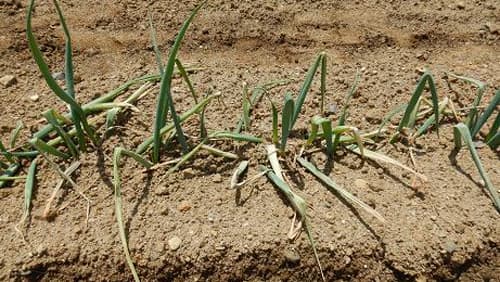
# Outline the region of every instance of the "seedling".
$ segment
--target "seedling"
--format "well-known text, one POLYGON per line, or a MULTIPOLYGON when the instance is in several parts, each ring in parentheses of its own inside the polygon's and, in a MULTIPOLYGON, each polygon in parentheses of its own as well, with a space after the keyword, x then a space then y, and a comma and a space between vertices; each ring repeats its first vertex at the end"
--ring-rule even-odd
MULTIPOLYGON (((391 139, 391 142, 395 142, 398 138, 404 131, 409 129, 413 129, 416 123, 418 111, 421 104, 421 98, 427 84, 431 94, 432 106, 434 113, 434 119, 433 123, 436 124, 436 131, 439 137, 439 104, 437 90, 436 90, 434 78, 429 70, 425 70, 424 74, 420 78, 415 90, 412 95, 410 100, 408 104, 404 106, 398 108, 397 111, 390 113, 390 118, 386 117, 383 122, 386 122, 395 114, 403 110, 405 111, 403 117, 400 122, 398 126, 396 134, 395 133, 391 139)), ((424 131, 427 129, 421 129, 424 131)))
POLYGON ((119 169, 122 155, 130 157, 147 169, 154 165, 153 163, 147 160, 138 154, 120 147, 119 147, 114 150, 113 159, 113 181, 114 185, 115 205, 115 213, 118 225, 120 238, 126 258, 127 263, 131 271, 135 281, 140 281, 139 277, 136 270, 130 255, 127 238, 125 230, 122 210, 121 181, 119 169))
POLYGON ((331 188, 333 192, 340 196, 347 201, 355 204, 359 206, 376 218, 383 223, 385 223, 385 219, 376 211, 343 188, 337 184, 330 178, 324 174, 315 166, 302 157, 298 157, 297 160, 301 165, 318 178, 325 184, 330 188, 331 188))
POLYGON ((21 177, 19 178, 15 176, 20 167, 20 164, 15 153, 9 151, 14 149, 20 131, 23 126, 22 122, 18 122, 15 129, 11 132, 9 144, 10 150, 8 150, 0 140, 0 156, 4 156, 6 162, 0 161, 0 189, 7 185, 11 181, 19 179, 23 179, 26 177, 21 177))
POLYGON ((354 82, 350 90, 347 94, 345 99, 346 101, 339 119, 337 126, 332 128, 332 122, 329 118, 318 116, 314 116, 311 121, 311 130, 309 134, 309 137, 303 149, 304 150, 306 146, 311 146, 314 141, 323 137, 326 141, 328 158, 333 158, 339 145, 349 143, 350 140, 354 140, 357 143, 362 155, 364 148, 363 144, 364 140, 369 141, 362 138, 360 131, 356 127, 350 126, 346 126, 345 122, 348 114, 348 110, 351 98, 356 91, 360 78, 359 71, 356 75, 354 82), (347 133, 352 133, 352 139, 345 138, 346 136, 341 135, 347 133), (320 127, 322 128, 323 132, 319 132, 320 127))
POLYGON ((295 212, 299 214, 300 222, 305 231, 313 250, 316 261, 320 270, 320 273, 323 281, 326 281, 320 261, 316 249, 314 240, 312 236, 311 227, 306 212, 307 208, 307 204, 305 200, 301 197, 292 191, 290 187, 284 180, 282 173, 281 167, 278 160, 276 153, 276 149, 274 145, 267 145, 266 148, 267 154, 273 171, 264 166, 260 166, 260 169, 262 172, 267 171, 266 174, 270 180, 285 196, 292 206, 295 212))
POLYGON ((321 126, 323 131, 323 135, 326 139, 327 149, 328 156, 331 157, 334 153, 334 143, 333 139, 335 138, 338 144, 337 136, 341 136, 338 132, 334 137, 332 129, 332 123, 330 119, 318 116, 314 116, 311 121, 311 131, 308 139, 305 146, 309 146, 317 139, 319 127, 321 126))
POLYGON ((464 141, 471 154, 473 160, 480 174, 483 179, 487 189, 496 207, 497 211, 500 211, 500 199, 498 193, 496 189, 493 185, 481 162, 472 139, 469 129, 464 123, 460 123, 454 126, 454 133, 455 149, 457 153, 462 146, 462 140, 464 141))
MULTIPOLYGON (((471 84, 475 85, 477 88, 477 93, 472 105, 472 107, 464 123, 468 126, 470 131, 473 131, 478 117, 478 107, 481 101, 486 89, 486 84, 476 79, 463 76, 459 76, 451 73, 448 73, 448 75, 457 79, 459 79, 471 84)), ((474 135, 476 134, 472 134, 472 138, 474 135)))
MULTIPOLYGON (((345 104, 343 108, 342 113, 340 117, 338 122, 338 126, 344 126, 347 116, 350 103, 350 101, 352 97, 356 91, 360 80, 360 74, 361 73, 357 72, 355 78, 353 85, 352 85, 350 90, 347 94, 345 100, 345 104)), ((332 154, 335 155, 335 152, 340 140, 340 134, 335 134, 334 140, 332 146, 332 154)), ((362 149, 361 142, 357 142, 361 149, 362 149)), ((354 130, 353 131, 356 135, 357 131, 358 130, 354 130)), ((328 135, 327 138, 331 138, 328 135)))
POLYGON ((166 124, 167 106, 171 114, 175 127, 177 139, 182 146, 183 153, 186 153, 188 149, 185 136, 182 129, 179 118, 176 111, 171 93, 171 86, 174 70, 174 65, 176 61, 179 48, 183 38, 190 24, 197 13, 206 2, 204 1, 196 7, 188 18, 184 23, 177 36, 173 46, 171 48, 166 66, 162 76, 159 96, 157 104, 155 124, 153 130, 153 162, 155 163, 159 162, 161 141, 161 130, 166 124))
POLYGON ((33 191, 34 190, 36 175, 37 161, 36 159, 31 162, 26 179, 25 186, 24 195, 23 214, 21 219, 17 225, 15 227, 16 231, 18 231, 22 236, 24 240, 24 238, 23 233, 19 230, 18 226, 19 226, 23 225, 28 218, 31 210, 31 206, 33 191))
MULTIPOLYGON (((323 105, 325 87, 326 65, 326 53, 320 53, 307 73, 306 78, 299 92, 297 99, 293 100, 292 93, 286 92, 284 104, 282 111, 282 131, 280 147, 281 152, 285 151, 287 142, 290 134, 292 131, 304 104, 307 95, 309 91, 315 74, 321 62, 322 69, 321 76, 321 100, 323 105)), ((278 118, 278 113, 277 109, 273 103, 271 103, 272 108, 273 122, 272 136, 273 142, 277 141, 278 123, 277 116, 278 118)))
POLYGON ((57 1, 53 1, 63 29, 66 41, 65 52, 65 66, 66 92, 57 84, 50 71, 36 42, 32 29, 32 17, 35 0, 30 0, 28 8, 27 23, 26 27, 29 47, 38 66, 46 82, 55 95, 70 106, 71 110, 72 119, 74 123, 79 144, 81 150, 85 150, 86 144, 84 133, 95 143, 97 143, 97 139, 93 130, 88 123, 87 116, 75 99, 73 74, 72 53, 71 38, 64 17, 57 1))
MULTIPOLYGON (((500 89, 496 91, 496 92, 494 97, 479 117, 474 125, 473 130, 471 136, 473 138, 479 133, 481 129, 486 123, 489 118, 498 107, 500 104, 500 89)), ((500 124, 500 113, 497 109, 497 115, 489 131, 484 140, 492 149, 496 150, 500 144, 500 134, 499 130, 500 124)))
POLYGON ((251 114, 253 109, 261 100, 264 95, 274 88, 282 86, 291 82, 288 80, 276 80, 256 86, 251 92, 251 96, 249 98, 248 87, 245 83, 243 89, 243 112, 234 130, 235 133, 240 133, 243 128, 248 131, 250 126, 251 120, 251 114))

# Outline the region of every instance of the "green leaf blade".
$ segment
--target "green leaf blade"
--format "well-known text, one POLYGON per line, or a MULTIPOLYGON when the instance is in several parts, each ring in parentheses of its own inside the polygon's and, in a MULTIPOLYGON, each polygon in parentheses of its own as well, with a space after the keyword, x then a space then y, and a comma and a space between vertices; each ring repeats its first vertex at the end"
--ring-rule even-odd
MULTIPOLYGON (((461 140, 463 140, 468 148, 471 154, 473 160, 481 176, 485 183, 485 185, 492 199, 497 210, 500 212, 500 198, 496 189, 493 185, 481 162, 473 141, 468 127, 464 123, 460 123, 454 126, 455 144, 461 143, 461 140)), ((457 146, 457 149, 460 149, 460 146, 457 146)))
POLYGON ((153 146, 153 162, 157 163, 159 160, 161 141, 161 136, 160 132, 166 122, 167 107, 168 107, 173 119, 177 138, 182 147, 183 152, 187 152, 188 148, 185 136, 181 127, 179 118, 176 112, 171 92, 171 86, 175 62, 183 38, 190 24, 199 10, 203 7, 206 1, 204 1, 194 9, 191 14, 186 20, 181 28, 171 49, 169 55, 165 70, 162 76, 159 96, 157 104, 156 115, 153 131, 153 137, 154 141, 153 146))

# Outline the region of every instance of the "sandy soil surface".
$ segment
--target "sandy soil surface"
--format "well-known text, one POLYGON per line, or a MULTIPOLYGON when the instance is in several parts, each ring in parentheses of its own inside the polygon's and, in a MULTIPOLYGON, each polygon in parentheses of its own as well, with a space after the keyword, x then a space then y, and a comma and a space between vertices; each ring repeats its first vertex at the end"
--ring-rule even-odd
MULTIPOLYGON (((328 55, 327 104, 340 107, 358 69, 362 74, 360 86, 352 101, 348 123, 365 131, 374 130, 388 110, 408 101, 423 67, 428 66, 435 76, 440 97, 448 96, 463 108, 474 100, 474 88, 456 81, 452 91, 443 78, 448 71, 488 82, 486 102, 500 85, 500 2, 494 0, 476 1, 379 1, 371 0, 349 1, 242 1, 214 0, 201 10, 188 32, 180 53, 182 62, 204 67, 190 77, 199 93, 220 92, 223 98, 207 107, 207 127, 211 129, 233 129, 241 112, 243 82, 252 87, 277 79, 291 79, 292 83, 269 91, 268 98, 280 104, 287 89, 297 92, 309 66, 321 50, 328 55)), ((416 188, 410 184, 411 175, 387 165, 366 162, 351 153, 341 152, 329 176, 376 209, 388 222, 382 224, 363 211, 351 207, 330 192, 312 176, 300 168, 292 175, 294 188, 310 205, 309 213, 314 237, 327 280, 396 281, 416 280, 500 281, 500 217, 481 185, 481 179, 468 152, 461 151, 454 166, 448 157, 453 147, 452 121, 444 120, 440 138, 433 132, 418 139, 417 169, 431 180, 416 188), (353 183, 360 179, 369 184, 367 188, 353 183)), ((287 235, 293 212, 283 196, 264 178, 242 189, 239 196, 227 188, 231 174, 239 162, 201 153, 178 172, 164 178, 164 169, 147 174, 132 160, 123 165, 124 210, 131 254, 140 275, 145 281, 165 280, 184 281, 313 281, 321 279, 311 248, 304 233, 295 241, 288 240, 287 235), (175 251, 167 241, 175 237, 182 241, 175 251)), ((72 177, 91 202, 90 218, 86 224, 86 202, 68 186, 61 191, 53 207, 59 211, 49 222, 41 218, 45 204, 59 178, 47 163, 41 161, 30 222, 23 227, 26 243, 14 229, 22 214, 24 184, 21 180, 0 191, 0 280, 68 280, 121 281, 133 280, 124 258, 114 212, 111 156, 116 145, 133 148, 151 134, 156 100, 152 93, 136 105, 141 111, 120 116, 119 126, 101 146, 82 156, 81 165, 72 177)), ((166 53, 183 21, 195 6, 197 1, 65 1, 61 2, 73 37, 78 100, 83 103, 110 91, 129 79, 157 71, 149 33, 147 15, 150 10, 157 28, 160 48, 166 53)), ((65 107, 46 86, 27 47, 25 28, 26 5, 24 1, 0 0, 0 77, 13 74, 17 81, 8 87, 0 85, 0 134, 4 143, 19 119, 27 125, 21 136, 24 142, 41 124, 41 114, 50 107, 63 111, 65 107)), ((64 39, 51 1, 38 1, 34 17, 34 31, 53 72, 63 70, 64 39)), ((250 160, 249 176, 257 173, 258 164, 267 164, 263 146, 232 142, 218 142, 218 147, 250 160)), ((271 112, 267 101, 257 106, 249 133, 270 138, 271 112)), ((498 153, 484 147, 478 151, 495 187, 500 187, 498 153)), ((297 127, 305 131, 319 104, 319 83, 315 82, 297 127)), ((179 112, 192 106, 187 89, 180 79, 175 79, 174 94, 179 112)), ((410 157, 404 145, 385 145, 379 150, 411 166, 410 157)), ((193 118, 186 126, 188 134, 195 135, 199 124, 193 118)), ((319 165, 326 160, 322 152, 312 156, 319 165)), ((296 134, 291 144, 301 144, 303 136, 296 134)), ((172 152, 162 160, 179 155, 172 152)))

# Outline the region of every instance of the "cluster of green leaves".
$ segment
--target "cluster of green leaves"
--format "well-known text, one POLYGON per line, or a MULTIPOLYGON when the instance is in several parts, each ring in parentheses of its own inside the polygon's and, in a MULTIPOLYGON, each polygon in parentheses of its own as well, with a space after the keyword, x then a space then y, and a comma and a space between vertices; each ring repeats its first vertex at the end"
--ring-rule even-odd
MULTIPOLYGON (((212 100, 218 97, 218 95, 209 95, 199 101, 192 83, 185 68, 177 57, 181 43, 191 22, 206 1, 202 1, 191 13, 182 26, 169 53, 167 63, 163 66, 162 57, 157 44, 156 35, 151 16, 150 21, 152 42, 161 78, 153 131, 153 136, 145 140, 133 151, 120 147, 115 149, 113 161, 113 173, 115 193, 116 213, 120 236, 127 262, 135 280, 140 280, 132 260, 129 249, 124 227, 124 219, 122 213, 121 185, 119 168, 122 154, 130 157, 147 169, 153 169, 162 165, 160 161, 164 136, 176 136, 178 142, 182 148, 182 156, 173 162, 166 162, 175 164, 162 176, 165 177, 177 170, 184 164, 193 158, 195 154, 201 150, 230 159, 235 159, 239 157, 232 153, 222 151, 209 145, 212 140, 228 139, 238 141, 261 143, 262 139, 236 131, 232 132, 226 131, 216 131, 208 133, 205 127, 205 109, 212 100), (172 82, 175 72, 175 65, 186 83, 195 103, 192 108, 178 115, 171 92, 172 82), (200 139, 197 145, 191 147, 184 133, 182 125, 187 119, 197 114, 200 119, 200 139), (152 146, 152 161, 147 160, 147 152, 152 146), (172 122, 167 123, 167 112, 171 114, 172 122)), ((258 100, 267 87, 273 87, 273 85, 265 85, 263 91, 255 91, 253 100, 258 100)))
MULTIPOLYGON (((322 78, 321 83, 322 101, 321 114, 314 116, 311 120, 311 130, 305 146, 311 146, 315 140, 325 138, 328 157, 334 156, 339 144, 345 144, 347 149, 364 157, 377 162, 384 162, 398 167, 410 172, 423 181, 427 181, 426 176, 399 162, 381 153, 365 149, 363 143, 377 143, 373 138, 378 137, 382 130, 386 131, 385 125, 394 116, 400 112, 404 112, 396 131, 390 141, 394 142, 404 135, 411 141, 425 133, 433 125, 439 137, 439 117, 446 113, 448 108, 454 111, 452 103, 448 98, 439 101, 434 79, 430 71, 426 70, 419 80, 409 102, 392 111, 384 119, 378 131, 361 134, 357 128, 345 125, 350 100, 359 82, 358 74, 352 87, 346 97, 346 102, 335 128, 331 119, 323 116, 323 104, 325 88, 324 74, 327 66, 322 64, 322 78), (427 86, 431 95, 431 103, 422 97, 427 86), (434 113, 417 127, 418 120, 425 116, 430 112, 434 113), (430 106, 430 110, 421 108, 424 103, 430 106), (353 136, 341 136, 347 132, 353 136)), ((498 108, 500 97, 500 90, 497 91, 493 99, 482 112, 479 107, 484 92, 485 84, 470 78, 454 76, 478 86, 478 92, 465 123, 455 126, 455 142, 457 150, 461 147, 463 139, 471 152, 474 161, 496 206, 500 212, 500 202, 497 190, 493 186, 480 161, 474 146, 473 140, 485 125, 490 117, 498 108)), ((281 110, 281 141, 278 136, 279 124, 278 117, 280 112, 272 102, 272 143, 280 146, 280 152, 284 154, 287 141, 300 112, 313 77, 320 62, 326 62, 326 55, 322 52, 310 69, 298 98, 294 100, 289 92, 285 94, 284 104, 281 110)), ((307 170, 317 177, 337 194, 349 202, 355 203, 383 222, 383 217, 370 207, 354 197, 317 168, 314 164, 299 156, 296 160, 307 170)), ((287 197, 294 208, 301 217, 305 217, 305 205, 299 204, 306 201, 296 195, 282 177, 278 159, 271 156, 274 151, 270 149, 267 154, 274 172, 266 172, 269 178, 287 197)), ((498 130, 500 122, 498 113, 489 131, 483 140, 493 149, 497 149, 500 139, 498 130)), ((305 224, 306 232, 310 235, 309 224, 305 224)), ((314 249, 314 242, 310 239, 314 249)))
POLYGON ((328 157, 333 158, 339 145, 349 143, 353 140, 357 143, 362 152, 364 151, 363 138, 357 128, 352 126, 346 126, 345 124, 351 99, 357 89, 358 84, 360 80, 360 75, 357 73, 353 84, 345 98, 345 104, 342 110, 341 114, 335 127, 333 127, 333 121, 329 118, 318 115, 314 116, 311 120, 311 130, 305 146, 310 146, 315 141, 319 139, 325 139, 326 143, 328 157), (346 133, 351 133, 353 136, 341 136, 346 133), (320 126, 323 131, 319 132, 320 126))
POLYGON ((473 140, 477 138, 479 134, 496 110, 497 114, 488 132, 484 138, 484 142, 494 150, 497 149, 500 143, 500 134, 499 130, 500 124, 500 111, 497 109, 500 104, 500 89, 496 90, 495 94, 487 106, 482 111, 479 107, 487 86, 484 82, 471 78, 462 76, 458 76, 453 74, 448 75, 472 84, 477 87, 477 93, 470 110, 466 118, 463 122, 468 129, 473 140))
POLYGON ((462 148, 463 141, 471 154, 473 160, 486 187, 487 191, 492 199, 496 208, 500 213, 500 198, 497 190, 493 185, 479 157, 474 140, 477 138, 481 130, 496 110, 497 114, 488 132, 484 137, 484 141, 491 149, 496 150, 500 143, 500 112, 498 108, 500 104, 500 89, 498 89, 489 104, 481 111, 479 108, 486 86, 486 84, 475 79, 451 74, 450 76, 463 80, 476 86, 478 90, 471 109, 466 118, 465 121, 461 122, 454 126, 455 154, 462 148))
MULTIPOLYGON (((277 154, 276 145, 280 148, 279 152, 286 158, 286 144, 297 120, 311 86, 315 74, 321 64, 321 113, 312 117, 311 124, 311 132, 304 146, 309 146, 316 140, 323 138, 326 140, 328 157, 333 157, 336 149, 340 143, 347 144, 354 142, 358 144, 359 148, 363 151, 363 139, 357 128, 345 125, 349 102, 357 87, 359 80, 359 73, 346 97, 346 104, 343 110, 337 126, 333 128, 331 119, 323 116, 326 87, 326 69, 327 55, 322 52, 318 56, 310 68, 296 100, 292 98, 292 93, 288 92, 285 95, 283 108, 281 110, 281 140, 278 139, 279 123, 278 118, 279 114, 275 104, 271 102, 272 112, 272 145, 266 145, 267 154, 272 170, 262 165, 260 170, 266 173, 269 179, 287 199, 299 216, 301 224, 304 229, 311 244, 323 281, 325 278, 312 236, 311 227, 306 214, 307 206, 306 201, 294 192, 289 184, 285 181, 277 154), (341 136, 347 132, 352 133, 354 136, 341 136), (318 131, 321 126, 322 132, 318 131)), ((334 193, 349 202, 356 204, 381 221, 386 222, 380 214, 337 184, 314 165, 301 156, 296 159, 307 170, 320 179, 334 193)))
MULTIPOLYGON (((295 101, 293 98, 292 93, 288 92, 286 93, 281 117, 282 124, 281 129, 282 127, 281 141, 279 146, 281 151, 285 151, 287 142, 301 111, 307 95, 310 89, 315 74, 320 66, 321 64, 321 105, 324 105, 324 99, 326 88, 325 84, 326 82, 326 55, 323 51, 317 57, 313 64, 309 69, 303 84, 295 101)), ((272 109, 273 124, 272 129, 273 143, 278 144, 278 111, 274 103, 271 103, 272 109)))
MULTIPOLYGON (((483 143, 487 144, 491 149, 496 150, 500 143, 500 112, 498 112, 498 107, 500 103, 500 90, 497 90, 494 96, 487 106, 481 110, 480 105, 487 87, 486 83, 480 81, 472 78, 451 74, 447 75, 473 85, 478 89, 474 100, 465 119, 454 126, 454 133, 455 151, 458 152, 462 146, 462 141, 464 141, 471 154, 475 164, 498 211, 500 211, 500 200, 497 191, 490 180, 481 162, 474 142, 478 136, 496 110, 497 114, 493 121, 490 128, 484 136, 483 143)), ((431 94, 432 101, 431 108, 434 114, 426 119, 421 126, 410 135, 410 141, 427 132, 430 126, 435 125, 437 133, 439 129, 439 116, 447 113, 448 107, 457 119, 458 117, 451 101, 446 97, 441 101, 439 101, 437 92, 434 80, 429 70, 426 70, 420 79, 414 92, 408 104, 401 105, 389 113, 384 119, 379 129, 383 128, 390 119, 397 114, 404 111, 404 115, 400 122, 396 133, 391 140, 393 142, 403 133, 407 130, 414 130, 418 119, 427 114, 428 110, 420 110, 421 104, 427 101, 421 97, 427 83, 431 94)))
POLYGON ((21 166, 20 161, 16 153, 12 152, 15 149, 17 140, 20 132, 23 127, 23 122, 18 122, 16 127, 11 133, 9 143, 8 145, 9 149, 0 141, 0 189, 7 185, 10 182, 17 179, 23 179, 26 177, 21 177, 15 176, 21 166))

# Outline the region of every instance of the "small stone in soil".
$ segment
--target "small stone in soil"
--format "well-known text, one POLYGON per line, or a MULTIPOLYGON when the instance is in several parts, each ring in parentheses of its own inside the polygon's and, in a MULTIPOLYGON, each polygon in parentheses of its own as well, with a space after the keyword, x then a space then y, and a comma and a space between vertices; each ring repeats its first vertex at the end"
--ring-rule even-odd
POLYGON ((191 209, 192 206, 191 205, 189 202, 184 201, 180 203, 177 208, 179 212, 185 212, 191 209))
POLYGON ((218 251, 223 251, 227 248, 223 245, 218 245, 220 246, 216 246, 215 249, 218 251))
POLYGON ((223 179, 221 175, 217 173, 217 175, 216 173, 213 177, 213 181, 216 183, 220 183, 224 180, 223 179))
POLYGON ((6 87, 12 86, 13 85, 17 83, 17 80, 15 76, 13 75, 6 75, 0 78, 0 84, 1 84, 6 87))
POLYGON ((328 106, 327 113, 325 114, 332 115, 333 115, 337 113, 338 108, 337 104, 331 104, 328 106))
POLYGON ((38 101, 39 100, 39 96, 36 94, 29 96, 29 99, 34 102, 38 101))
POLYGON ((379 124, 383 121, 382 120, 378 115, 376 112, 369 111, 365 113, 365 120, 370 123, 373 124, 379 124))
POLYGON ((180 248, 182 242, 180 238, 176 236, 175 236, 168 240, 169 249, 173 251, 175 251, 180 248))
POLYGON ((489 23, 487 24, 486 25, 487 28, 491 34, 500 34, 500 24, 489 23))
POLYGON ((160 196, 167 195, 171 194, 170 193, 169 187, 165 186, 159 186, 155 187, 154 191, 155 195, 160 196))
POLYGON ((65 78, 65 73, 63 72, 54 72, 56 73, 52 73, 52 75, 53 79, 58 80, 64 80, 65 78))
POLYGON ((296 263, 300 262, 300 257, 295 251, 291 250, 285 250, 284 255, 287 262, 291 264, 298 264, 296 263))
POLYGON ((160 213, 161 215, 166 216, 169 214, 169 209, 170 208, 166 207, 162 209, 160 213))
POLYGON ((457 245, 453 242, 452 241, 448 241, 446 242, 444 247, 446 252, 451 254, 452 253, 457 249, 457 245))
POLYGON ((184 178, 189 179, 194 177, 195 175, 195 173, 193 169, 192 168, 188 168, 184 170, 183 173, 184 178))
POLYGON ((208 213, 208 214, 207 218, 209 222, 213 223, 215 220, 215 215, 212 213, 208 213))

